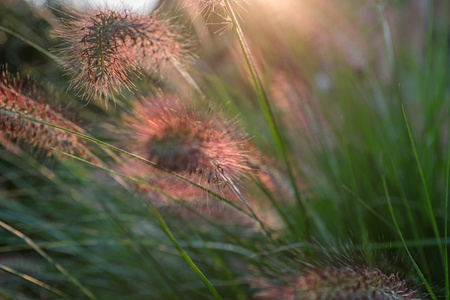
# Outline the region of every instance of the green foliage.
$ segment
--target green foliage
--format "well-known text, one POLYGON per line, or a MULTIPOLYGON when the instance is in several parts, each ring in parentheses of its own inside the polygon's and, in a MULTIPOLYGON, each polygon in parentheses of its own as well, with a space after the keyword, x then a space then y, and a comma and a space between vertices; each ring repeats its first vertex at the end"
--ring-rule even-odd
MULTIPOLYGON (((79 13, 67 7, 34 8, 22 0, 8 0, 0 2, 0 59, 12 73, 30 74, 41 85, 0 83, 0 109, 0 233, 0 299, 358 299, 365 296, 369 299, 450 299, 447 249, 450 152, 449 25, 449 1, 427 1, 425 6, 407 1, 362 3, 352 0, 337 4, 322 0, 192 1, 164 1, 149 19, 126 12, 101 11, 118 22, 111 30, 105 61, 116 63, 115 55, 134 67, 130 70, 114 67, 137 76, 126 76, 126 83, 135 86, 136 92, 108 87, 110 64, 102 70, 102 86, 95 88, 96 81, 78 82, 85 90, 108 90, 108 98, 116 99, 117 107, 107 109, 100 99, 94 99, 85 107, 76 91, 68 90, 71 78, 58 68, 65 55, 55 56, 64 46, 53 32, 65 23, 60 20, 79 13), (136 106, 136 102, 176 94, 178 106, 160 108, 167 113, 146 120, 145 103, 136 106), (172 30, 170 38, 186 45, 157 44, 166 31, 182 27, 190 27, 179 36, 172 30), (151 140, 172 132, 170 143, 159 150, 156 161, 151 140), (71 151, 67 140, 45 138, 46 132, 72 137, 84 151, 71 151), (192 108, 208 115, 207 125, 189 123, 196 112, 185 108, 192 108), (48 108, 62 106, 75 119, 60 123, 61 115, 48 108), (252 139, 236 138, 235 127, 242 127, 252 139), (43 157, 37 150, 42 144, 55 155, 43 157), (140 119, 132 134, 126 124, 135 118, 140 119), (165 17, 160 26, 152 27, 160 12, 165 17), (189 61, 174 58, 173 53, 196 58, 189 61), (178 140, 178 118, 182 121, 182 141, 178 140), (139 65, 142 61, 158 63, 149 68, 139 65), (219 129, 213 140, 204 132, 219 129), (128 17, 137 23, 127 32, 128 17), (145 50, 154 47, 153 58, 145 50), (34 105, 19 106, 18 100, 34 105)), ((70 73, 77 75, 93 66, 97 48, 76 40, 77 24, 62 38, 80 51, 70 51, 70 73)), ((88 36, 103 29, 85 27, 80 32, 88 36)))

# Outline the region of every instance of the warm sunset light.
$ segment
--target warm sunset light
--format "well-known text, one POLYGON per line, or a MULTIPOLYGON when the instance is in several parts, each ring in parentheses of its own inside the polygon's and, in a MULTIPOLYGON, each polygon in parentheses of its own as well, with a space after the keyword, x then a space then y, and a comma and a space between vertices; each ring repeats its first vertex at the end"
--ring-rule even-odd
POLYGON ((361 300, 450 300, 449 237, 450 166, 449 1, 319 0, 0 0, 0 300, 123 300, 361 300))

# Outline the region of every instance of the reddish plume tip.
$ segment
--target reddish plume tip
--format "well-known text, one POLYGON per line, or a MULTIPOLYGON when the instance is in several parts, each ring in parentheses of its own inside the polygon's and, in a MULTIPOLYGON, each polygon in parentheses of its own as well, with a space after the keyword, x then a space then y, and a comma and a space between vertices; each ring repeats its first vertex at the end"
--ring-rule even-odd
MULTIPOLYGON (((77 136, 66 132, 25 119, 6 114, 0 112, 0 142, 22 145, 26 145, 41 153, 48 154, 55 148, 66 152, 84 154, 86 149, 77 136)), ((7 111, 17 113, 75 131, 82 131, 79 127, 72 122, 65 118, 60 109, 45 102, 44 99, 48 99, 47 95, 41 95, 35 85, 28 80, 24 81, 17 77, 13 77, 6 71, 2 71, 0 78, 0 108, 7 111)))
POLYGON ((125 119, 130 131, 130 135, 133 139, 135 144, 133 151, 153 161, 163 168, 175 172, 190 175, 199 175, 211 184, 217 184, 232 180, 251 169, 246 165, 250 154, 243 148, 247 142, 246 136, 238 130, 233 122, 223 122, 210 110, 206 112, 200 112, 188 107, 180 102, 180 100, 171 95, 141 99, 135 103, 133 115, 125 119))
POLYGON ((322 270, 310 271, 295 278, 286 279, 290 284, 278 284, 262 279, 251 280, 250 284, 253 288, 259 290, 255 296, 256 299, 272 300, 303 299, 324 299, 347 300, 372 299, 377 300, 394 300, 398 299, 409 300, 421 300, 420 295, 416 290, 412 289, 406 281, 402 279, 396 274, 387 275, 378 269, 374 268, 345 266, 338 268, 326 267, 322 270))
POLYGON ((61 59, 61 63, 71 77, 70 87, 77 91, 82 97, 88 100, 92 98, 104 99, 106 103, 124 88, 129 90, 135 87, 130 79, 139 75, 141 71, 157 71, 171 61, 181 62, 188 55, 185 48, 186 42, 181 43, 180 30, 176 28, 166 19, 162 19, 157 10, 147 15, 134 14, 126 10, 117 11, 109 10, 92 10, 86 13, 79 13, 72 10, 67 13, 68 17, 63 20, 64 26, 57 33, 64 41, 62 46, 57 51, 61 59))

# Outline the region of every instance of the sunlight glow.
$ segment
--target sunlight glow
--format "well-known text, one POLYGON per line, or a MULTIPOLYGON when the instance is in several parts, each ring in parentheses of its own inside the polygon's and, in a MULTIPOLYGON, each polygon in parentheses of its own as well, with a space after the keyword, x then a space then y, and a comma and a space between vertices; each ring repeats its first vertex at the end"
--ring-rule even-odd
POLYGON ((105 8, 106 7, 113 9, 116 8, 124 8, 128 9, 133 12, 146 13, 144 12, 151 11, 157 4, 159 0, 131 0, 133 1, 120 0, 70 0, 71 3, 78 7, 84 7, 88 6, 105 8))

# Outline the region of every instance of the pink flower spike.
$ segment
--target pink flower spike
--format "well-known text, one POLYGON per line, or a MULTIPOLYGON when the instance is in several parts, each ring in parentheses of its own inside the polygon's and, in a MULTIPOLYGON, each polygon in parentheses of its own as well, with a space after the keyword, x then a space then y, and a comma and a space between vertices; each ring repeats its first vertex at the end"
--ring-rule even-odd
MULTIPOLYGON (((86 149, 84 145, 78 137, 72 134, 27 120, 13 116, 0 113, 0 143, 8 143, 5 147, 10 148, 10 143, 14 145, 27 145, 39 152, 49 155, 54 148, 70 153, 86 154, 86 149)), ((0 108, 7 111, 18 113, 72 130, 77 131, 82 131, 78 126, 66 118, 58 107, 53 107, 43 99, 48 99, 47 95, 42 95, 33 83, 29 82, 25 82, 19 78, 11 76, 8 72, 4 71, 0 75, 0 108)))
POLYGON ((87 13, 80 13, 73 11, 69 11, 68 18, 63 19, 64 27, 56 33, 64 40, 61 48, 57 50, 63 66, 71 77, 70 86, 84 98, 88 100, 95 98, 103 99, 106 103, 124 88, 130 90, 135 87, 131 79, 138 76, 143 71, 158 71, 163 65, 172 61, 181 62, 187 54, 184 46, 180 42, 180 30, 176 28, 166 19, 162 19, 158 11, 145 15, 134 14, 126 10, 117 11, 109 10, 92 10, 87 13))
POLYGON ((220 184, 225 182, 224 178, 236 179, 242 174, 251 170, 247 165, 249 154, 244 148, 247 142, 246 136, 238 130, 233 122, 222 122, 210 111, 203 113, 187 107, 176 98, 170 95, 162 97, 140 99, 135 105, 133 116, 127 117, 125 121, 129 128, 130 136, 135 144, 135 152, 153 161, 167 170, 188 175, 199 175, 210 184, 220 184))

